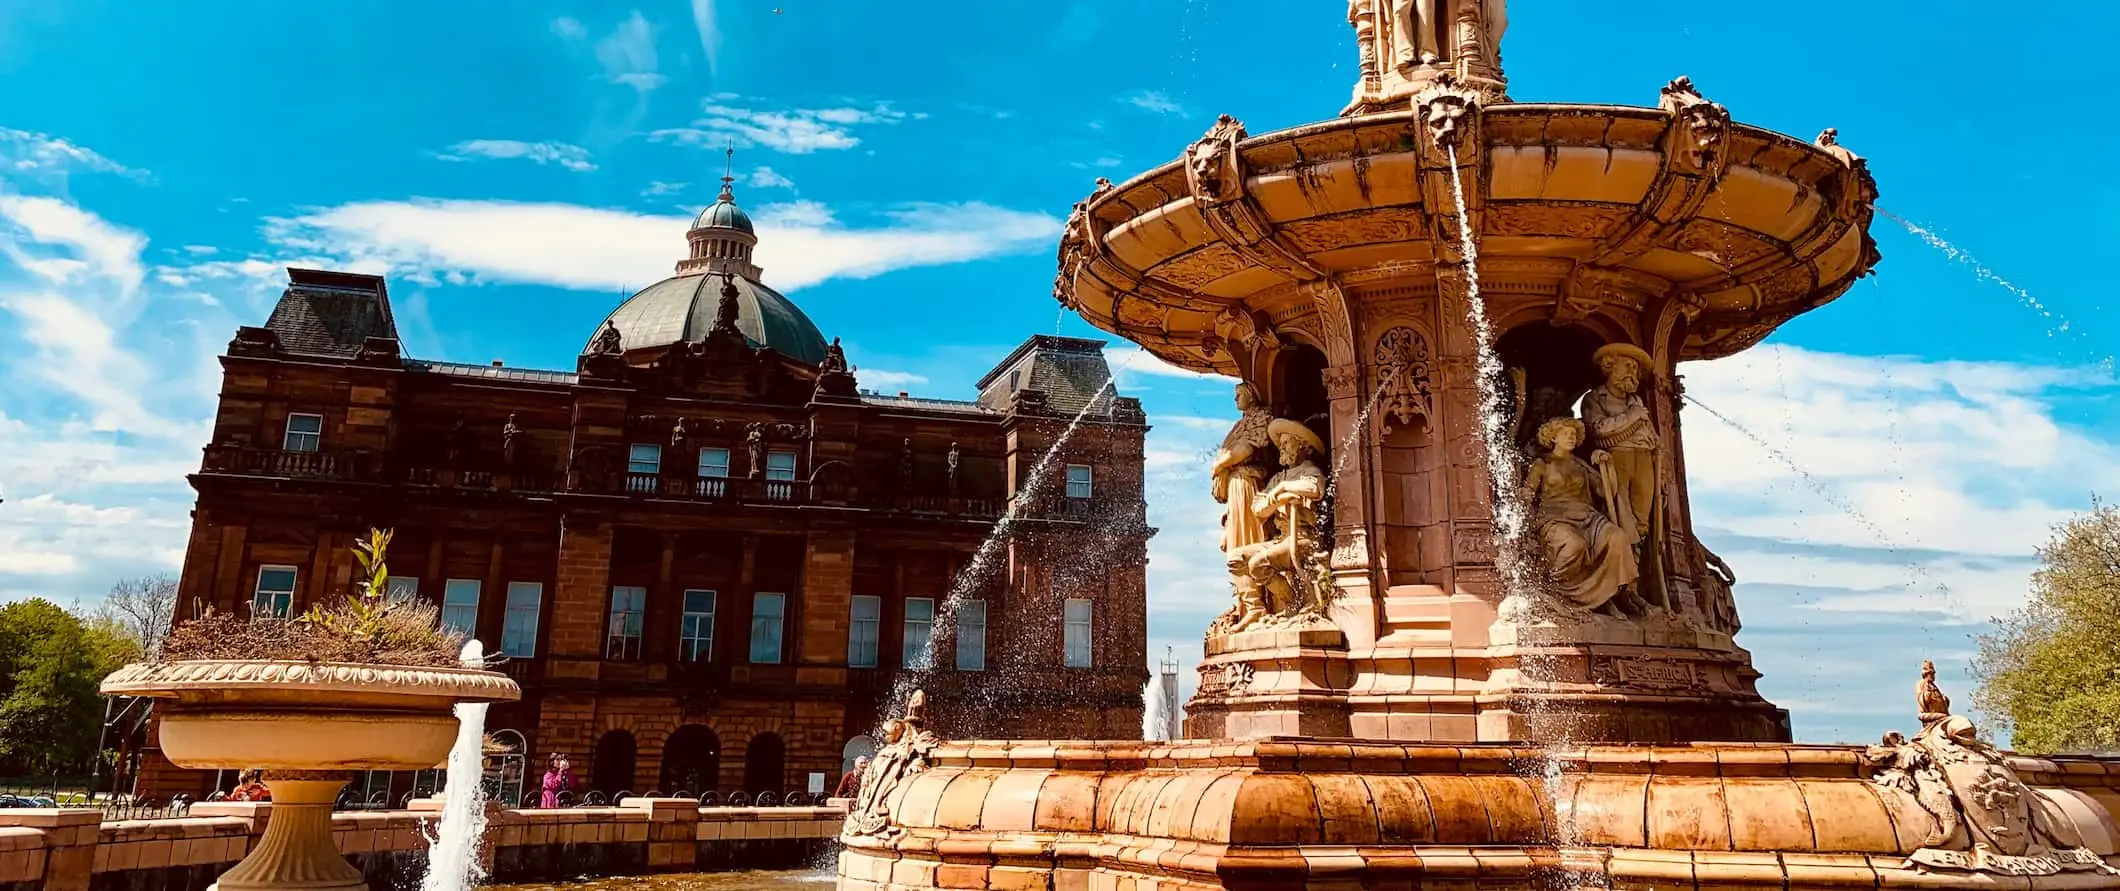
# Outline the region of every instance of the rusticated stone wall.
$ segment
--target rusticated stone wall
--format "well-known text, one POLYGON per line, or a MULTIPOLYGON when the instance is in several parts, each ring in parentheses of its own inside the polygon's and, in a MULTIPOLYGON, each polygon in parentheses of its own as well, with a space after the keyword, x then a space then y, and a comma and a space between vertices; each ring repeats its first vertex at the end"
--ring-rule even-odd
MULTIPOLYGON (((492 878, 505 881, 721 869, 790 867, 815 861, 840 831, 844 807, 704 808, 683 799, 632 799, 620 807, 490 811, 484 857, 492 878)), ((249 851, 263 833, 271 804, 196 805, 191 817, 105 822, 95 809, 0 809, 0 890, 15 891, 202 891, 249 851)), ((427 835, 437 814, 418 811, 371 811, 334 814, 334 836, 340 851, 378 888, 402 887, 425 871, 427 835)))

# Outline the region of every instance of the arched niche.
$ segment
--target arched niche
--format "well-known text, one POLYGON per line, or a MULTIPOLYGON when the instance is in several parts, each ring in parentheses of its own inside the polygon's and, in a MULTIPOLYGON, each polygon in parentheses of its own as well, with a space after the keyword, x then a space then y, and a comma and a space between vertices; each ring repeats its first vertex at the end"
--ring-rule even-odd
POLYGON ((591 790, 611 794, 632 789, 637 755, 637 743, 633 734, 623 729, 608 731, 597 741, 592 759, 591 790))
POLYGON ((1277 416, 1303 421, 1328 442, 1333 438, 1329 416, 1330 403, 1324 380, 1328 361, 1322 351, 1302 343, 1289 343, 1276 352, 1266 369, 1265 386, 1259 388, 1261 396, 1277 416))
POLYGON ((694 796, 717 788, 719 783, 720 752, 718 735, 708 727, 691 723, 675 730, 663 745, 661 787, 665 791, 690 793, 694 796))
POLYGON ((755 794, 765 792, 781 792, 785 779, 785 743, 777 733, 765 732, 752 737, 745 750, 744 790, 755 794))
POLYGON ((1578 325, 1555 325, 1542 321, 1523 324, 1507 331, 1496 342, 1496 354, 1509 377, 1505 384, 1511 395, 1513 441, 1521 448, 1531 441, 1540 423, 1555 417, 1573 414, 1580 397, 1601 381, 1591 355, 1608 341, 1596 332, 1578 325))

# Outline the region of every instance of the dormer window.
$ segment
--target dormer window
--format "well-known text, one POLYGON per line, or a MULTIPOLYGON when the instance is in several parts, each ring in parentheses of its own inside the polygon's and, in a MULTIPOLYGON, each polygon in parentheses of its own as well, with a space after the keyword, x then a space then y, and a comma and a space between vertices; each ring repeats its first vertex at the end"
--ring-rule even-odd
POLYGON ((283 451, 312 453, 319 451, 323 419, 322 415, 310 413, 292 413, 287 416, 283 440, 283 451))

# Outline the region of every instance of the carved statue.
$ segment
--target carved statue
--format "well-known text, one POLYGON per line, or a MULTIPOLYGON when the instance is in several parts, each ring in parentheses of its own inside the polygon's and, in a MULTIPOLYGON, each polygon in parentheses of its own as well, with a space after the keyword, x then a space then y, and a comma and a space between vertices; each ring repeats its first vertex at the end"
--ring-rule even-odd
POLYGON ((517 423, 517 414, 511 413, 504 424, 502 431, 502 453, 505 464, 511 467, 517 462, 519 439, 523 432, 517 423))
POLYGON ((1213 482, 1212 494, 1216 501, 1228 505, 1224 512, 1221 548, 1226 555, 1266 539, 1264 523, 1250 512, 1251 499, 1270 470, 1267 450, 1274 445, 1267 430, 1274 418, 1261 404, 1254 387, 1247 383, 1239 383, 1235 389, 1235 399, 1241 417, 1228 433, 1210 471, 1213 482))
POLYGON ((688 440, 689 432, 686 427, 684 418, 678 417, 674 423, 670 435, 670 446, 674 449, 681 449, 688 440))
POLYGON ((1230 196, 1240 184, 1229 181, 1230 158, 1235 155, 1237 143, 1247 138, 1247 131, 1244 124, 1227 113, 1219 116, 1215 125, 1188 149, 1187 156, 1188 167, 1197 195, 1209 201, 1218 201, 1230 196))
POLYGON ((2083 845, 2082 831, 2063 809, 2018 778, 2006 755, 1979 739, 1976 726, 1967 718, 1949 713, 1949 700, 1935 684, 1933 663, 1925 661, 1916 690, 1922 728, 1911 741, 1897 731, 1885 734, 1879 745, 1868 747, 1861 757, 1862 768, 1878 786, 1912 798, 1931 819, 1919 847, 1900 868, 2041 877, 2067 871, 2090 871, 2114 876, 2120 873, 2083 845))
POLYGON ((1302 621, 1322 617, 1330 581, 1324 553, 1319 549, 1317 511, 1325 490, 1325 475, 1315 460, 1324 454, 1324 442, 1305 425, 1288 419, 1275 419, 1268 424, 1268 435, 1278 449, 1281 468, 1249 501, 1250 515, 1264 525, 1267 537, 1226 554, 1239 602, 1234 613, 1216 624, 1219 633, 1244 631, 1263 621, 1302 621))
POLYGON ((954 498, 959 496, 960 449, 958 443, 953 441, 950 445, 946 458, 946 484, 948 496, 954 498))
POLYGON ((1501 42, 1507 27, 1506 0, 1393 0, 1391 9, 1396 63, 1401 68, 1455 60, 1463 39, 1458 33, 1458 22, 1465 14, 1465 4, 1479 4, 1472 17, 1488 50, 1498 61, 1501 42), (1442 32, 1450 35, 1446 42, 1438 44, 1439 36, 1442 32), (1447 18, 1438 18, 1438 6, 1444 7, 1447 18))
POLYGON ((1540 426, 1536 441, 1549 452, 1529 465, 1522 487, 1522 501, 1531 512, 1530 528, 1545 557, 1551 594, 1565 606, 1623 616, 1631 603, 1621 596, 1637 579, 1638 567, 1632 548, 1634 540, 1627 528, 1613 518, 1626 514, 1624 495, 1611 491, 1608 454, 1597 451, 1589 463, 1574 454, 1584 435, 1582 421, 1566 417, 1551 420, 1540 426))
POLYGON ((900 462, 898 471, 899 479, 899 489, 902 494, 910 494, 913 487, 915 468, 915 454, 912 438, 906 437, 902 443, 900 462))
POLYGON ((848 364, 839 338, 835 336, 827 347, 825 358, 821 366, 821 371, 825 373, 844 373, 848 371, 848 364))
POLYGON ((1693 543, 1704 572, 1700 583, 1704 594, 1706 618, 1712 628, 1731 634, 1737 633, 1742 627, 1735 605, 1733 587, 1737 580, 1734 572, 1724 560, 1708 549, 1696 538, 1693 543))
POLYGON ((607 319, 603 327, 596 336, 592 345, 592 354, 598 356, 619 356, 622 352, 622 335, 611 321, 607 319))
POLYGON ((720 291, 720 297, 715 321, 710 333, 721 334, 740 334, 737 324, 739 313, 739 301, 740 293, 734 284, 734 275, 727 273, 723 273, 724 283, 720 291))
POLYGON ((764 469, 765 451, 765 425, 755 421, 746 428, 745 443, 748 461, 747 478, 756 479, 761 477, 764 469))
POLYGON ((849 810, 841 831, 848 836, 893 836, 900 830, 894 826, 887 803, 893 792, 908 779, 932 766, 931 754, 940 739, 925 727, 925 691, 915 690, 909 699, 904 717, 890 722, 885 738, 886 742, 870 762, 862 778, 858 795, 849 810))
POLYGON ((1592 358, 1604 381, 1582 399, 1583 422, 1588 426, 1590 447, 1610 453, 1610 471, 1619 495, 1624 495, 1628 510, 1615 516, 1631 540, 1651 548, 1661 539, 1652 523, 1657 511, 1657 451, 1661 442, 1640 391, 1643 376, 1654 364, 1646 352, 1629 344, 1615 343, 1598 348, 1592 358))

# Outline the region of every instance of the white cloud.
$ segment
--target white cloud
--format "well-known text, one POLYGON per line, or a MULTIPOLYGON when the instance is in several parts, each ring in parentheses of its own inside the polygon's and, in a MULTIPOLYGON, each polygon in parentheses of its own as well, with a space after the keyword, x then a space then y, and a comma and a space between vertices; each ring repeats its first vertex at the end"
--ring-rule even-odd
POLYGON ((1152 90, 1142 90, 1122 97, 1122 101, 1137 108, 1156 114, 1169 115, 1176 115, 1185 113, 1185 108, 1162 91, 1152 90))
POLYGON ((587 149, 570 144, 550 141, 528 142, 513 140, 475 139, 458 143, 437 156, 444 160, 463 161, 479 158, 492 159, 525 159, 540 165, 556 164, 570 170, 582 172, 597 170, 587 149))
POLYGON ((860 368, 856 370, 857 380, 864 387, 882 389, 924 385, 929 383, 929 379, 922 375, 909 372, 860 368))
POLYGON ((46 178, 81 171, 115 174, 144 179, 148 173, 124 166, 92 150, 53 135, 0 127, 0 174, 46 178))
MULTIPOLYGON (((668 81, 659 71, 659 61, 655 43, 655 28, 639 10, 633 10, 627 18, 618 23, 610 33, 595 42, 590 48, 606 79, 613 83, 631 87, 643 95, 668 81)), ((553 20, 550 26, 551 32, 571 44, 583 44, 589 39, 589 29, 579 20, 563 16, 553 20)))
POLYGON ((851 129, 857 126, 891 124, 922 116, 898 111, 883 103, 866 108, 842 107, 815 109, 760 110, 727 104, 731 98, 716 96, 703 105, 703 116, 690 127, 654 130, 650 139, 700 147, 721 148, 732 142, 742 146, 760 146, 788 154, 808 154, 820 151, 851 149, 861 143, 851 129))
POLYGON ((687 187, 689 183, 671 183, 659 181, 652 181, 640 193, 642 197, 657 197, 682 193, 687 187))
POLYGON ((761 166, 752 171, 746 181, 747 185, 754 188, 787 188, 791 189, 796 185, 793 181, 769 167, 761 166))
MULTIPOLYGON (((1156 377, 1205 380, 1210 379, 1225 379, 1218 375, 1193 371, 1173 365, 1138 347, 1132 346, 1106 347, 1105 354, 1114 374, 1123 386, 1132 383, 1140 383, 1142 378, 1156 377)), ((1234 379, 1228 379, 1233 386, 1234 379)))
POLYGON ((585 39, 587 35, 587 28, 580 22, 570 17, 561 16, 552 21, 550 28, 554 34, 566 40, 578 40, 585 39))
POLYGON ((187 253, 198 256, 205 256, 212 255, 218 252, 218 247, 207 245, 185 245, 181 248, 187 253))
MULTIPOLYGON (((320 255, 335 263, 385 271, 417 280, 521 282, 603 291, 619 278, 662 273, 682 252, 682 235, 690 220, 563 204, 423 199, 348 204, 269 224, 268 234, 282 249, 320 255)), ((770 284, 787 291, 835 278, 866 278, 896 269, 967 261, 1044 248, 1059 230, 1059 221, 1044 214, 1011 210, 978 203, 906 205, 880 214, 875 225, 853 225, 839 221, 822 204, 801 202, 760 208, 756 216, 760 240, 756 255, 770 284)))
POLYGON ((704 55, 708 63, 710 74, 718 74, 719 62, 722 40, 717 18, 714 0, 691 0, 691 10, 696 32, 704 55))

